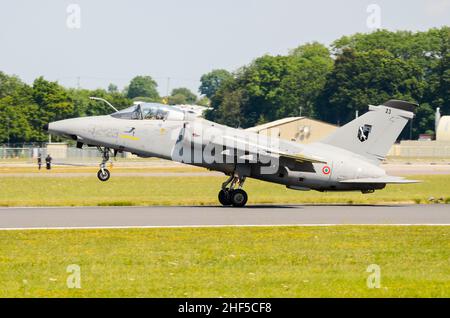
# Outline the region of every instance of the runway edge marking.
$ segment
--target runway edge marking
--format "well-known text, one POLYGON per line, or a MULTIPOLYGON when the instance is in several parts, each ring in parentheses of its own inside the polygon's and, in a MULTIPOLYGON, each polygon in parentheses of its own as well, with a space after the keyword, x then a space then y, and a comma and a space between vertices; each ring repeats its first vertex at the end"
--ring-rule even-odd
POLYGON ((422 224, 418 223, 404 224, 400 223, 396 224, 380 224, 382 223, 374 224, 360 224, 356 223, 350 224, 340 223, 338 224, 263 224, 251 225, 253 224, 245 225, 172 225, 150 226, 96 226, 64 227, 30 227, 0 228, 0 231, 8 231, 31 230, 84 230, 107 229, 148 229, 171 228, 205 228, 244 227, 319 227, 342 226, 450 226, 450 224, 442 223, 428 223, 422 224))

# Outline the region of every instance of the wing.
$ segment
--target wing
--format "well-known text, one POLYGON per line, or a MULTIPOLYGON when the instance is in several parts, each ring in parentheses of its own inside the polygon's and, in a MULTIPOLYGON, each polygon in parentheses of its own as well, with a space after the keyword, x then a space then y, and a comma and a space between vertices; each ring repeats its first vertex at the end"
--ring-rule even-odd
POLYGON ((280 150, 276 147, 269 145, 263 145, 251 142, 247 140, 239 138, 233 137, 223 136, 223 139, 226 140, 232 141, 232 150, 228 145, 218 144, 219 147, 227 147, 221 154, 228 155, 233 155, 243 160, 256 161, 258 157, 268 157, 281 159, 282 158, 293 160, 296 162, 302 163, 306 162, 311 163, 327 163, 324 159, 317 157, 300 153, 290 153, 280 150))

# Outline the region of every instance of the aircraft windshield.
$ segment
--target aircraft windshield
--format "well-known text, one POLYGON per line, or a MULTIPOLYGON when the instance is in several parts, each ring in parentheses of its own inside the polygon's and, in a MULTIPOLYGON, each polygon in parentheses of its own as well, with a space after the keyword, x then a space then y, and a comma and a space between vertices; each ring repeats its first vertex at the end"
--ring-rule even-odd
POLYGON ((162 104, 154 103, 140 103, 114 113, 110 115, 117 118, 125 119, 138 120, 184 120, 184 112, 174 107, 162 104))

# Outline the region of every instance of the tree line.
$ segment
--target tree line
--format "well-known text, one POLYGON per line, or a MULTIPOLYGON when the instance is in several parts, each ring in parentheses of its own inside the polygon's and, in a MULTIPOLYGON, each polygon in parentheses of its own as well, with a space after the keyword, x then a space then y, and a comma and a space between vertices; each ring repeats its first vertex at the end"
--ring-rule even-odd
POLYGON ((116 85, 110 84, 107 90, 101 89, 94 90, 66 88, 55 82, 48 81, 42 77, 37 78, 31 85, 26 84, 18 77, 0 72, 0 143, 44 142, 48 139, 47 134, 42 128, 47 122, 69 118, 85 116, 105 115, 112 112, 108 105, 94 100, 89 100, 90 96, 100 97, 107 100, 119 109, 129 107, 134 101, 157 102, 171 104, 194 104, 207 105, 207 101, 203 98, 198 99, 196 95, 186 88, 174 88, 169 96, 161 97, 158 92, 156 82, 149 76, 136 76, 123 91, 119 91, 116 85))
POLYGON ((450 114, 450 26, 420 32, 379 30, 368 34, 359 33, 339 38, 328 47, 316 42, 304 44, 290 51, 285 55, 264 55, 232 72, 220 69, 204 74, 200 80, 200 97, 186 88, 174 88, 169 96, 159 96, 156 83, 151 76, 137 76, 121 91, 112 83, 105 89, 92 90, 68 88, 40 77, 29 86, 16 76, 0 73, 0 143, 34 142, 45 141, 47 137, 41 126, 48 122, 66 118, 107 114, 111 112, 107 105, 89 100, 89 96, 103 97, 120 109, 130 106, 135 100, 176 104, 197 104, 211 107, 205 114, 207 119, 231 126, 245 128, 289 116, 306 116, 336 124, 342 125, 354 118, 356 110, 361 114, 366 111, 369 104, 380 104, 390 99, 402 99, 419 104, 411 133, 415 139, 421 133, 433 133, 435 108, 440 107, 443 114, 450 114))
POLYGON ((450 28, 446 26, 441 28, 434 28, 424 32, 396 31, 380 30, 366 34, 360 33, 339 38, 328 47, 319 43, 309 43, 295 48, 286 55, 265 55, 231 73, 221 70, 215 71, 203 76, 200 91, 210 99, 212 109, 206 114, 207 118, 225 124, 244 128, 289 116, 307 116, 339 125, 343 125, 355 117, 356 110, 361 114, 366 111, 369 104, 378 105, 390 99, 401 99, 420 104, 413 122, 412 134, 415 139, 420 133, 433 133, 435 108, 440 107, 442 113, 450 115, 450 28))

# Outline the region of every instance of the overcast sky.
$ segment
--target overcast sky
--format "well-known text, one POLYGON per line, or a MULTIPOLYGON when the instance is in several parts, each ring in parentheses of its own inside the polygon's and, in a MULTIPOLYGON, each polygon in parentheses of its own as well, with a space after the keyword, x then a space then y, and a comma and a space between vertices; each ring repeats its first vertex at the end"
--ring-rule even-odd
POLYGON ((39 0, 0 0, 0 70, 10 74, 16 74, 29 83, 41 75, 50 80, 58 80, 63 86, 76 87, 79 79, 81 87, 91 88, 106 87, 111 82, 122 88, 136 75, 151 75, 157 80, 161 94, 165 94, 167 89, 167 77, 170 77, 170 88, 185 86, 197 92, 200 76, 213 69, 224 68, 231 71, 264 54, 286 54, 288 50, 306 42, 318 41, 328 45, 340 36, 361 32, 370 32, 370 26, 378 20, 368 19, 374 12, 370 4, 377 4, 381 10, 380 15, 381 27, 391 30, 424 30, 450 24, 450 0, 398 0, 394 1, 334 0, 297 1, 293 0, 138 0, 39 0))

